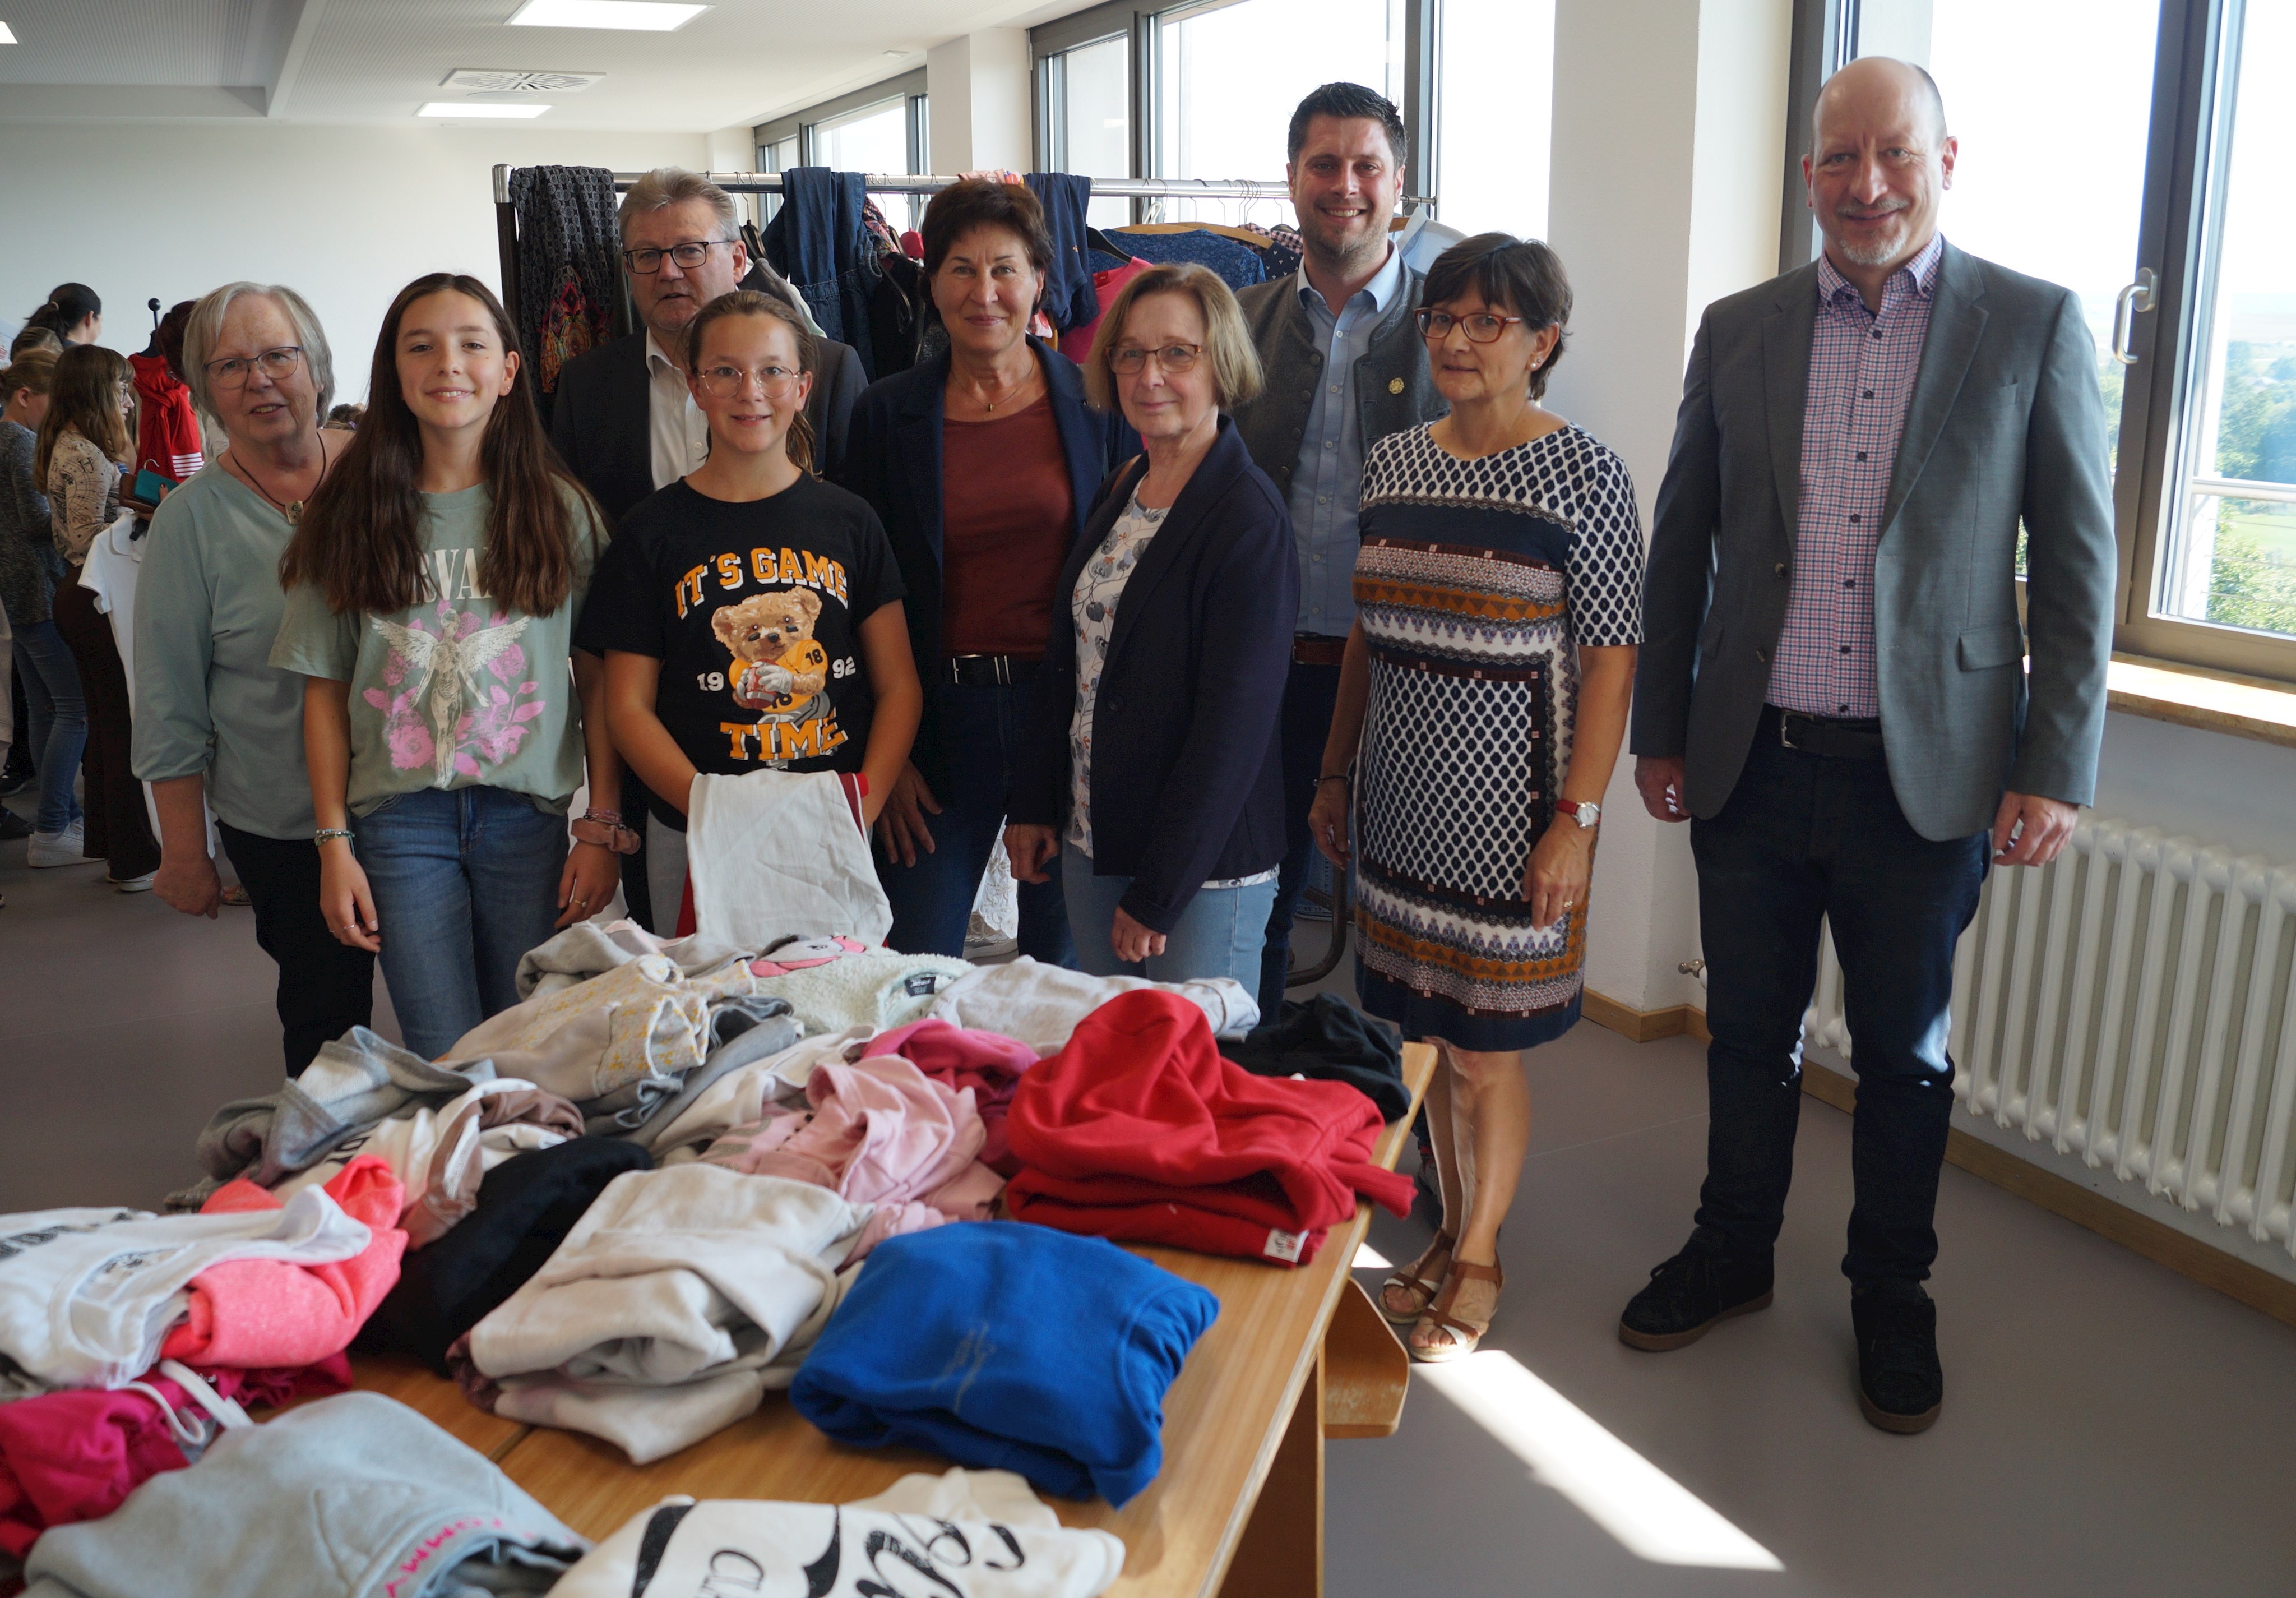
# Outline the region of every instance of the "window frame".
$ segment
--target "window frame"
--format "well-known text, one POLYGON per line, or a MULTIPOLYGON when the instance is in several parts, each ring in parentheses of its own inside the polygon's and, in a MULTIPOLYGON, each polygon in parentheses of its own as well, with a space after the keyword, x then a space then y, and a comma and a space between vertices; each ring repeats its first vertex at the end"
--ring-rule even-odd
MULTIPOLYGON (((2296 683, 2296 639, 2156 613, 2162 563, 2169 555, 2188 409, 2202 399, 2196 363, 2211 210, 2210 185, 2220 180, 2232 107, 2222 80, 2227 42, 2249 0, 2161 0, 2136 255, 2129 270, 2153 274, 2152 309, 2131 317, 2113 490, 2116 564, 2113 644, 2114 651, 2210 671, 2296 683)), ((1779 267, 1787 272, 1816 259, 1820 238, 1807 208, 1800 169, 1811 110, 1824 80, 1855 54, 1861 0, 1794 0, 1779 267)))
POLYGON ((765 147, 795 136, 799 144, 799 165, 816 165, 816 129, 818 125, 852 112, 886 104, 898 97, 904 102, 905 141, 912 173, 922 174, 923 134, 927 117, 927 71, 922 66, 753 126, 752 143, 762 161, 765 147))

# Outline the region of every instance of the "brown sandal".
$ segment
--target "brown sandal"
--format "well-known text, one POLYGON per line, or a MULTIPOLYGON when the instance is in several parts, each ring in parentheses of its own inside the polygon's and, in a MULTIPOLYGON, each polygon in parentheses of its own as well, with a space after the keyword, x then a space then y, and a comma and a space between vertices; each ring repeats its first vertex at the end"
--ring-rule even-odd
POLYGON ((1395 1270, 1383 1281, 1376 1302, 1381 1314, 1391 1325, 1413 1325, 1429 1309, 1440 1292, 1457 1242, 1447 1230, 1438 1229, 1427 1249, 1409 1267, 1395 1270), (1398 1289, 1414 1296, 1417 1301, 1411 1309, 1398 1314, 1388 1306, 1387 1293, 1398 1289), (1440 1256, 1444 1268, 1430 1276, 1425 1273, 1431 1261, 1440 1256))
POLYGON ((1492 1321, 1472 1322, 1449 1314, 1464 1281, 1488 1281, 1498 1291, 1504 1291, 1504 1270, 1496 1264, 1480 1265, 1453 1260, 1442 1291, 1417 1324, 1431 1324, 1444 1331, 1448 1341, 1441 1346, 1430 1347, 1406 1339, 1406 1350, 1414 1361, 1431 1363, 1450 1362, 1474 1352, 1492 1321))

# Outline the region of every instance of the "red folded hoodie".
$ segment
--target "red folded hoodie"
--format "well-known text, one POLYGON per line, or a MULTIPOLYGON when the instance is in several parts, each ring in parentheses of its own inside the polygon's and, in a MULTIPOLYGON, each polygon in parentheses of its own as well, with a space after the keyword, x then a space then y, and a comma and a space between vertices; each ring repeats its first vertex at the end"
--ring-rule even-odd
POLYGON ((1407 1215, 1413 1182, 1371 1162, 1383 1123, 1370 1099, 1343 1083, 1259 1077, 1220 1058, 1204 1011, 1176 993, 1142 989, 1112 999, 1078 1024, 1067 1047, 1024 1073, 1007 1120, 1012 1150, 1023 1167, 1004 1190, 1008 1210, 1021 1220, 1118 1240, 1155 1242, 1290 1264, 1312 1259, 1326 1228, 1352 1218, 1359 1196, 1407 1215))
POLYGON ((137 457, 139 469, 149 469, 174 482, 182 482, 201 468, 203 441, 187 386, 171 372, 161 356, 139 353, 128 356, 141 407, 138 421, 137 457))

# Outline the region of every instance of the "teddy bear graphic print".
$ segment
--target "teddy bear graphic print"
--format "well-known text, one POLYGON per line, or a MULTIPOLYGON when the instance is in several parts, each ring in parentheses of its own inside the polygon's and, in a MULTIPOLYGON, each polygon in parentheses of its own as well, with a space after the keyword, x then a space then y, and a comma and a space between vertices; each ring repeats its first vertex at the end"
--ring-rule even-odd
POLYGON ((859 770, 873 702, 859 655, 857 628, 881 605, 901 597, 891 551, 874 514, 862 499, 808 476, 767 500, 737 504, 711 499, 677 482, 633 509, 608 550, 576 635, 577 648, 646 655, 661 662, 655 713, 699 771, 734 775, 765 767, 799 771, 859 770))

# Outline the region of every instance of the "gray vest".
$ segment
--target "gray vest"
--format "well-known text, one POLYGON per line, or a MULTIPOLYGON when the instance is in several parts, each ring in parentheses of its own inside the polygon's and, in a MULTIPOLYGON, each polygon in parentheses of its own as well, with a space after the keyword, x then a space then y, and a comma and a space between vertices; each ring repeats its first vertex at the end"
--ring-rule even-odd
MULTIPOLYGON (((1264 384, 1260 397, 1234 412, 1238 431, 1253 459, 1287 499, 1317 384, 1322 382, 1326 353, 1317 346, 1308 313, 1300 300, 1298 273, 1243 290, 1237 298, 1263 367, 1264 384)), ((1423 342, 1413 320, 1423 292, 1424 275, 1405 265, 1402 288, 1376 327, 1367 352, 1355 367, 1354 387, 1365 449, 1384 437, 1447 415, 1448 405, 1434 386, 1423 342)))

